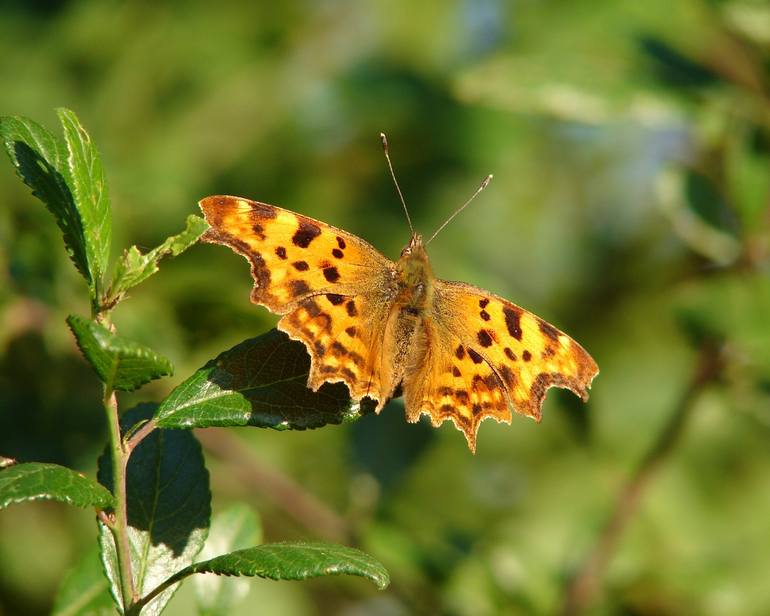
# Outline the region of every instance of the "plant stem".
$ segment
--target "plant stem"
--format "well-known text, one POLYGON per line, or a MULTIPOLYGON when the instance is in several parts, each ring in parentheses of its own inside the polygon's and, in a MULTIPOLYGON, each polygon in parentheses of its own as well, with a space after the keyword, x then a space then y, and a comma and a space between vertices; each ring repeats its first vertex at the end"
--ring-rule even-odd
POLYGON ((139 614, 143 608, 168 588, 188 576, 192 574, 188 566, 172 575, 156 587, 149 593, 135 602, 126 612, 126 616, 134 616, 139 614))
POLYGON ((688 419, 702 390, 717 379, 721 372, 722 362, 718 347, 705 342, 700 349, 695 371, 687 388, 682 395, 666 425, 652 446, 641 459, 636 469, 620 489, 613 508, 594 545, 568 584, 561 613, 567 616, 583 613, 591 604, 601 587, 601 581, 626 527, 636 512, 644 492, 654 477, 658 469, 672 451, 681 438, 688 419))
POLYGON ((131 567, 130 550, 128 533, 126 479, 126 471, 129 453, 124 449, 121 438, 116 393, 105 385, 103 404, 107 417, 107 422, 109 427, 112 464, 113 493, 115 498, 115 522, 110 528, 115 544, 118 561, 119 577, 124 610, 128 610, 135 600, 135 592, 131 567))

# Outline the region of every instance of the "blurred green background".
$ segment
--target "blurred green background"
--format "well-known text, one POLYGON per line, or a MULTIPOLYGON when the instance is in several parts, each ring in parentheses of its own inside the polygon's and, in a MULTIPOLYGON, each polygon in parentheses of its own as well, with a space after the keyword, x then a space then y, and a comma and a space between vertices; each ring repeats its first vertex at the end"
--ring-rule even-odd
MULTIPOLYGON (((601 367, 587 406, 566 392, 550 390, 541 425, 516 416, 512 425, 483 424, 475 457, 452 426, 406 425, 400 400, 350 426, 282 433, 255 429, 202 431, 217 510, 242 500, 261 514, 266 541, 310 536, 359 546, 386 563, 394 582, 381 594, 363 581, 333 578, 304 583, 253 581, 238 613, 381 615, 420 614, 770 614, 770 237, 770 4, 751 0, 526 0, 231 3, 14 0, 0 7, 0 114, 24 114, 58 131, 53 107, 67 106, 77 113, 102 152, 114 208, 115 253, 133 243, 149 249, 180 229, 207 194, 236 194, 287 207, 352 231, 395 258, 409 234, 382 155, 377 133, 384 130, 416 228, 428 234, 494 172, 494 183, 430 245, 434 271, 443 278, 467 281, 509 298, 561 327, 585 346, 601 367)), ((15 176, 9 163, 0 166, 0 455, 65 464, 92 474, 105 438, 97 381, 80 357, 63 320, 68 313, 88 314, 85 286, 66 257, 55 221, 15 176)), ((173 358, 177 374, 120 399, 123 407, 160 398, 216 353, 270 328, 276 319, 248 301, 251 282, 245 261, 222 246, 200 245, 164 266, 113 315, 120 332, 173 358)), ((46 614, 61 577, 95 541, 93 514, 50 503, 17 505, 0 513, 0 614, 46 614)), ((169 614, 190 614, 193 593, 184 587, 169 606, 169 614)))

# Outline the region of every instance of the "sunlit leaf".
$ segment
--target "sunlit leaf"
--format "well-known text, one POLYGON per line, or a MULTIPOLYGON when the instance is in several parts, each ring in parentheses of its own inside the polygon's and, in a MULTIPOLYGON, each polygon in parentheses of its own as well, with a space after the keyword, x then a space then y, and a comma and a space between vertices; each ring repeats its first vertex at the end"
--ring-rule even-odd
POLYGON ((127 391, 133 390, 150 381, 173 373, 173 366, 169 360, 149 348, 115 334, 97 322, 74 315, 70 315, 67 320, 82 353, 97 373, 100 379, 112 389, 127 391))
POLYGON ((0 133, 6 150, 19 175, 37 197, 45 203, 62 231, 66 249, 77 269, 88 281, 93 302, 99 298, 101 280, 109 257, 111 234, 111 212, 101 160, 88 134, 80 124, 74 113, 66 109, 59 109, 58 113, 64 132, 64 139, 59 139, 33 121, 22 117, 5 117, 0 120, 0 133))
POLYGON ((32 462, 13 465, 0 471, 0 510, 11 504, 40 499, 56 500, 79 507, 93 507, 101 510, 112 505, 113 499, 111 493, 93 480, 73 470, 56 464, 32 462))
POLYGON ((320 543, 286 542, 282 543, 267 544, 240 550, 188 566, 176 576, 180 578, 193 573, 211 572, 223 575, 256 576, 277 580, 304 580, 309 578, 333 575, 354 575, 369 579, 381 590, 389 585, 389 575, 383 565, 371 556, 357 549, 340 545, 320 543))
POLYGON ((67 153, 65 144, 46 129, 30 119, 22 117, 3 117, 0 121, 0 133, 6 150, 20 177, 36 197, 42 201, 53 215, 62 232, 66 250, 78 270, 91 285, 92 279, 83 220, 63 171, 66 166, 67 153))
POLYGON ((74 197, 75 203, 81 217, 87 257, 92 278, 96 286, 100 285, 108 263, 111 242, 112 222, 110 203, 102 163, 96 147, 74 113, 68 109, 60 108, 57 112, 64 131, 64 138, 67 154, 66 164, 62 170, 74 197))
POLYGON ((143 255, 135 245, 128 249, 117 263, 107 302, 119 301, 125 292, 148 278, 158 271, 158 264, 161 259, 167 256, 176 256, 183 252, 197 241, 207 227, 205 221, 197 216, 188 216, 185 230, 178 234, 168 238, 159 246, 143 255))
POLYGON ((337 424, 357 416, 363 407, 370 409, 374 405, 351 402, 346 386, 340 383, 326 384, 316 393, 306 387, 310 359, 303 344, 291 340, 282 332, 272 330, 260 337, 244 341, 208 363, 175 389, 158 408, 156 419, 159 426, 173 428, 244 426, 248 425, 281 429, 295 429, 316 428, 330 423, 337 424))

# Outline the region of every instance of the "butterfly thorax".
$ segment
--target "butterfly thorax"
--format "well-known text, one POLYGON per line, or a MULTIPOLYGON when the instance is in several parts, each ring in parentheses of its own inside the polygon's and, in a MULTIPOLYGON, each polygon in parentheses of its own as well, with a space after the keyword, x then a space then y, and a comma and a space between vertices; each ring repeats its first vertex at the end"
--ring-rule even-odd
POLYGON ((414 233, 409 244, 403 249, 397 264, 397 272, 398 294, 395 303, 408 313, 415 315, 420 314, 428 304, 432 296, 433 284, 432 286, 433 275, 428 256, 420 235, 414 233))

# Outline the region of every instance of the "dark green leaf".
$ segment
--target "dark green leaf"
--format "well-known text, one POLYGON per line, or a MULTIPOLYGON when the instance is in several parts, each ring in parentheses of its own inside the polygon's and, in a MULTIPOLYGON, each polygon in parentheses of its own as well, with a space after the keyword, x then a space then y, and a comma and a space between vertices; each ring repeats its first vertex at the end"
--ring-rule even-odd
POLYGON ((770 278, 761 274, 739 276, 722 276, 709 278, 687 287, 679 294, 679 313, 688 332, 696 338, 708 337, 729 341, 733 349, 732 354, 766 378, 770 378, 770 328, 766 325, 770 311, 770 278))
POLYGON ((26 118, 20 117, 5 117, 0 120, 0 132, 5 148, 21 179, 31 188, 34 195, 42 201, 53 215, 62 232, 67 252, 78 270, 91 285, 92 277, 87 251, 84 224, 63 170, 66 166, 67 152, 64 143, 38 124, 26 118))
POLYGON ((686 191, 687 201, 693 212, 709 225, 733 236, 737 236, 739 231, 739 221, 733 210, 719 193, 711 180, 702 175, 689 170, 686 177, 686 191))
POLYGON ((16 464, 0 471, 0 509, 7 507, 9 504, 40 499, 56 500, 80 507, 93 507, 101 510, 112 505, 112 495, 93 480, 68 468, 54 464, 33 462, 16 464))
POLYGON ((119 301, 125 292, 143 281, 158 271, 158 263, 164 256, 176 256, 183 252, 198 240, 207 227, 206 221, 197 216, 191 215, 187 217, 186 229, 179 234, 170 237, 161 245, 145 254, 141 253, 137 247, 133 246, 127 250, 117 264, 109 293, 108 303, 119 301))
POLYGON ((57 112, 64 131, 64 139, 67 151, 66 164, 62 171, 66 178, 81 217, 87 257, 92 278, 98 287, 107 268, 110 249, 112 224, 110 204, 101 160, 95 146, 73 112, 60 107, 57 112))
POLYGON ((729 140, 725 163, 726 171, 726 180, 731 196, 735 203, 743 225, 748 231, 759 231, 766 223, 767 202, 770 195, 770 157, 767 150, 767 143, 761 143, 769 138, 757 128, 753 140, 747 131, 732 136, 729 140))
POLYGON ((114 334, 97 322, 70 314, 67 320, 82 353, 96 371, 102 381, 109 387, 116 390, 131 391, 150 381, 173 373, 173 366, 169 360, 149 348, 114 334))
POLYGON ((332 544, 296 542, 285 542, 258 546, 237 551, 191 565, 183 570, 175 577, 180 578, 195 573, 211 572, 223 575, 246 576, 256 576, 277 580, 304 580, 309 578, 333 575, 354 575, 364 577, 370 580, 381 590, 389 585, 389 574, 382 564, 371 556, 354 548, 332 544))
POLYGON ((67 574, 59 587, 51 614, 55 616, 106 616, 115 614, 115 607, 109 592, 109 585, 99 558, 98 551, 94 545, 80 560, 74 569, 67 574))
POLYGON ((346 385, 339 383, 323 385, 316 393, 306 387, 310 359, 303 344, 289 339, 287 335, 276 330, 271 330, 262 336, 244 341, 208 363, 175 389, 161 404, 155 419, 160 427, 177 428, 243 426, 247 425, 280 429, 303 429, 320 427, 330 423, 337 424, 357 417, 364 406, 367 412, 374 407, 368 399, 360 405, 351 401, 346 385))
MULTIPOLYGON (((209 477, 204 462, 200 445, 191 432, 157 429, 145 438, 132 453, 127 470, 127 492, 129 535, 132 569, 139 594, 143 596, 177 571, 191 563, 204 544, 209 527, 210 501, 209 477)), ((103 562, 111 584, 111 591, 120 605, 120 595, 117 584, 117 563, 112 533, 100 522, 100 541, 103 562)), ((123 433, 139 422, 150 417, 154 410, 153 406, 133 408, 120 419, 123 433)), ((160 613, 175 591, 173 587, 164 591, 142 611, 143 616, 160 613)), ((112 484, 111 460, 106 454, 99 459, 98 480, 109 488, 112 484)))
MULTIPOLYGON (((207 559, 239 549, 259 544, 262 539, 260 522, 252 509, 244 504, 237 504, 218 514, 213 518, 210 532, 204 548, 200 554, 200 558, 207 559)), ((241 578, 226 578, 212 574, 203 574, 192 578, 200 613, 209 616, 227 616, 239 600, 248 593, 248 581, 241 578)))
POLYGON ((718 195, 696 178, 700 177, 678 168, 670 168, 658 174, 656 185, 657 195, 663 212, 669 219, 673 229, 688 246, 692 250, 722 265, 733 263, 739 256, 741 247, 734 234, 725 231, 732 223, 727 222, 731 215, 726 205, 722 206, 717 204, 718 195), (724 224, 719 224, 720 216, 725 220, 724 224))

